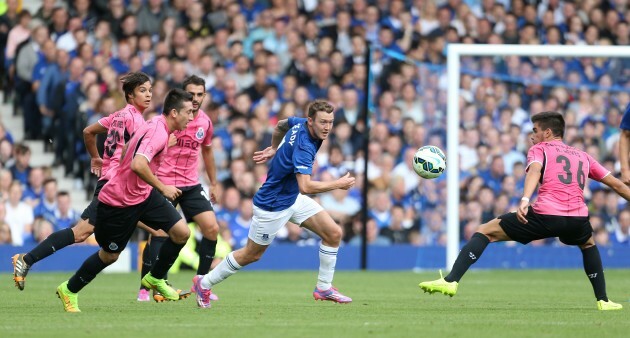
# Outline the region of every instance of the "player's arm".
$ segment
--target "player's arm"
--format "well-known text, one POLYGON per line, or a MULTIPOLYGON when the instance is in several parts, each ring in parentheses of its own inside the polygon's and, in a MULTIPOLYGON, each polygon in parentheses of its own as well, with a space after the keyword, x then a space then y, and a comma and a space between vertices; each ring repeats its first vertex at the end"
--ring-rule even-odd
POLYGON ((106 128, 98 122, 96 122, 91 125, 87 127, 83 130, 84 141, 87 150, 91 158, 91 172, 97 176, 97 177, 101 177, 102 160, 98 152, 96 141, 96 136, 107 132, 107 128, 106 128))
POLYGON ((168 199, 173 200, 177 198, 181 194, 180 190, 173 186, 168 186, 164 184, 154 175, 149 166, 149 162, 148 158, 141 154, 136 154, 131 163, 131 168, 133 172, 137 174, 140 178, 150 185, 162 194, 168 199))
POLYGON ((280 144, 286 133, 290 128, 289 124, 288 119, 283 119, 278 122, 273 132, 272 137, 272 145, 261 151, 254 152, 253 158, 254 162, 258 164, 264 163, 275 155, 276 150, 280 144))
POLYGON ((213 154, 213 150, 211 146, 203 146, 202 149, 202 156, 204 163, 205 169, 209 179, 211 188, 210 191, 211 199, 213 203, 216 203, 219 197, 215 195, 217 182, 216 175, 216 168, 213 154))
POLYGON ((615 177, 611 174, 607 174, 600 182, 605 184, 614 190, 615 192, 628 201, 630 201, 630 188, 623 182, 615 177))
POLYGON ((537 186, 541 176, 542 164, 538 162, 532 162, 528 167, 524 185, 523 196, 516 214, 517 214, 517 217, 521 223, 527 223, 526 217, 528 210, 530 200, 537 186))
POLYGON ((619 156, 621 168, 621 178, 622 182, 626 184, 630 184, 630 130, 622 129, 619 140, 619 156))
POLYGON ((298 184, 300 193, 305 195, 321 193, 337 189, 342 189, 346 190, 350 188, 354 185, 355 181, 355 177, 350 177, 349 173, 338 179, 334 181, 329 182, 315 181, 311 179, 311 175, 297 173, 296 177, 298 184))

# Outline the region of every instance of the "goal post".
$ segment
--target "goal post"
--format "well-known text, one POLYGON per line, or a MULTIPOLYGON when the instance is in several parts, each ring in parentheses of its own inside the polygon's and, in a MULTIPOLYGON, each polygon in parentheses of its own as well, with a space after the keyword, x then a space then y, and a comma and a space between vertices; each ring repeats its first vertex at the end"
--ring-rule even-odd
POLYGON ((459 202, 460 198, 459 183, 459 157, 458 153, 460 114, 459 110, 460 66, 461 56, 534 56, 557 57, 601 57, 630 58, 630 46, 602 46, 580 45, 494 45, 472 44, 448 44, 447 49, 447 160, 448 165, 447 174, 447 237, 446 268, 450 269, 454 263, 459 251, 460 240, 459 217, 459 202))

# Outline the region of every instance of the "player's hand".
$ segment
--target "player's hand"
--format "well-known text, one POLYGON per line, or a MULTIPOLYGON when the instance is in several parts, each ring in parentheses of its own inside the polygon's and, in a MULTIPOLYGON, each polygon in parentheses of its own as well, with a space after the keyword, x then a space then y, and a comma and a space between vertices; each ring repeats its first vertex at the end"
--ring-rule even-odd
POLYGON ((169 138, 168 145, 169 148, 177 144, 177 139, 175 135, 174 134, 170 134, 169 138))
POLYGON ((102 158, 98 157, 96 158, 92 158, 91 161, 91 173, 92 173, 98 177, 101 177, 101 174, 103 162, 102 158))
POLYGON ((178 197, 181 195, 181 190, 178 189, 174 186, 168 185, 166 186, 165 186, 161 193, 168 199, 172 201, 173 201, 178 197))
POLYGON ((219 193, 219 189, 216 188, 216 185, 210 185, 210 201, 214 204, 218 203, 219 200, 220 202, 220 197, 221 197, 219 193))
POLYGON ((629 185, 630 185, 630 169, 624 170, 622 168, 621 173, 621 179, 624 184, 629 185))
POLYGON ((348 174, 347 172, 345 175, 337 180, 340 186, 339 189, 347 190, 351 188, 355 183, 355 178, 350 176, 349 172, 348 174))
POLYGON ((521 200, 520 204, 516 212, 517 219, 518 219, 520 223, 527 224, 528 222, 526 218, 527 212, 528 214, 529 201, 521 200))
POLYGON ((261 151, 256 151, 253 156, 253 159, 256 164, 260 164, 264 163, 275 155, 276 151, 276 150, 271 147, 267 147, 267 148, 261 151))

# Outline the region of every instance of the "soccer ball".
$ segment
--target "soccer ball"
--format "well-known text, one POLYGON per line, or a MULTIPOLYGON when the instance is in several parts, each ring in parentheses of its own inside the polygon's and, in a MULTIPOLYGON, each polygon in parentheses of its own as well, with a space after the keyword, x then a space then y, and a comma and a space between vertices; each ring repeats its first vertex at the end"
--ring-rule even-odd
POLYGON ((413 160, 413 167, 415 172, 421 177, 427 179, 433 179, 438 177, 443 173, 446 168, 446 157, 440 148, 430 145, 428 146, 424 146, 418 149, 415 154, 413 160))

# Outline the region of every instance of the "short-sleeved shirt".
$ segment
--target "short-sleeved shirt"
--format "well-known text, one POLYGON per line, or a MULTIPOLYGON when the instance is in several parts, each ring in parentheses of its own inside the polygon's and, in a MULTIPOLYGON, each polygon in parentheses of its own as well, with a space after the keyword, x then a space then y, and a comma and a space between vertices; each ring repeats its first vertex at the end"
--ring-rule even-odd
POLYGON ((257 207, 266 211, 279 211, 284 210, 293 205, 299 193, 299 188, 296 177, 297 173, 308 175, 312 175, 312 168, 316 154, 322 144, 322 140, 312 137, 308 129, 306 118, 298 118, 292 117, 288 119, 289 129, 278 147, 277 151, 270 164, 266 181, 254 196, 253 203, 257 207))
POLYGON ((165 184, 180 187, 187 187, 199 184, 198 173, 198 164, 200 148, 212 146, 213 125, 209 117, 200 109, 197 116, 190 122, 185 130, 173 132, 177 139, 176 145, 170 147, 157 174, 160 180, 165 184))
POLYGON ((124 145, 128 142, 137 130, 146 123, 141 112, 136 109, 133 105, 129 104, 125 108, 98 120, 99 124, 108 129, 107 136, 104 146, 103 163, 101 171, 101 179, 109 179, 117 170, 124 145), (110 176, 106 175, 111 172, 110 176))
POLYGON ((623 115, 622 120, 620 124, 620 129, 626 130, 630 130, 630 103, 629 103, 623 115))
POLYGON ((563 216, 588 216, 588 210, 584 200, 583 192, 587 177, 599 181, 611 173, 587 153, 567 145, 560 141, 552 141, 550 142, 541 142, 530 148, 527 158, 527 171, 532 163, 537 162, 542 165, 540 185, 536 201, 532 206, 534 211, 539 214, 563 216))
POLYGON ((131 168, 132 159, 136 156, 144 156, 149 162, 149 167, 152 173, 156 174, 167 150, 169 135, 170 133, 163 114, 155 117, 139 129, 132 137, 127 146, 126 154, 122 157, 117 173, 105 184, 99 194, 99 201, 114 207, 126 207, 139 204, 146 200, 153 188, 136 174, 131 168))

